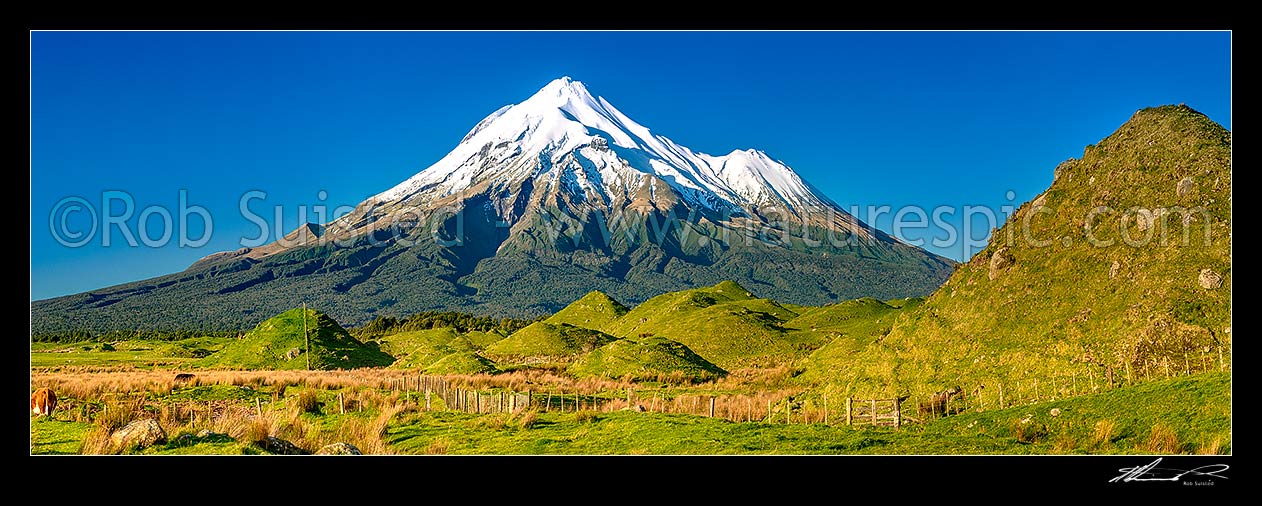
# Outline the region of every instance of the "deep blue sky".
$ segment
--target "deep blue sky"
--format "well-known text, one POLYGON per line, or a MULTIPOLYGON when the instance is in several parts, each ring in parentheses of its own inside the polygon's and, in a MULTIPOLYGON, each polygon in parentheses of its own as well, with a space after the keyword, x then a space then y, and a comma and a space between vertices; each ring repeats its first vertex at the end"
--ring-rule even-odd
MULTIPOLYGON (((31 36, 31 299, 41 299, 179 271, 205 254, 237 248, 259 230, 236 211, 239 198, 250 189, 268 192, 254 212, 283 205, 286 231, 296 225, 297 206, 323 203, 354 204, 396 184, 441 158, 481 118, 505 104, 520 102, 555 77, 571 75, 640 123, 694 150, 716 154, 748 148, 764 149, 842 205, 1017 206, 1049 186, 1054 166, 1110 133, 1139 108, 1183 102, 1231 129, 1230 33, 1220 32, 879 32, 631 33, 225 32, 34 32, 31 36), (53 240, 48 218, 60 198, 80 196, 100 210, 103 190, 121 190, 132 194, 137 210, 155 204, 175 209, 181 189, 214 216, 214 236, 201 248, 126 246, 117 230, 106 248, 99 233, 83 248, 66 248, 53 240)), ((966 257, 962 247, 926 248, 957 260, 966 257)), ((69 215, 72 230, 87 227, 84 212, 69 215)), ((889 232, 888 215, 875 224, 889 232)), ((202 232, 195 217, 192 238, 202 232)))

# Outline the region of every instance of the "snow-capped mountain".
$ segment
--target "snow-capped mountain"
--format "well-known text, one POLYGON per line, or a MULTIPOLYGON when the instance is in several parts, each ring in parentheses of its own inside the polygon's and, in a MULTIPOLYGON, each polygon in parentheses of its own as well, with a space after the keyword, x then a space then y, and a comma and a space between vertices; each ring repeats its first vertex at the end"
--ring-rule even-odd
POLYGON ((739 150, 719 156, 693 151, 640 125, 579 82, 565 77, 552 81, 523 102, 501 108, 483 119, 442 159, 399 184, 358 204, 351 213, 325 224, 305 224, 272 244, 209 255, 179 273, 31 304, 41 328, 76 328, 141 319, 156 325, 195 322, 207 328, 249 328, 258 316, 276 314, 305 302, 350 325, 362 323, 376 315, 404 315, 438 309, 502 316, 536 315, 557 310, 595 289, 631 305, 662 293, 733 280, 764 297, 800 304, 819 304, 864 296, 887 298, 927 295, 951 273, 951 262, 867 227, 802 179, 785 164, 758 150, 739 150), (187 301, 196 301, 197 315, 189 315, 187 301))
POLYGON ((503 107, 479 122, 446 157, 404 182, 372 198, 376 202, 431 200, 468 190, 481 181, 511 183, 530 177, 560 184, 569 175, 579 191, 595 193, 607 202, 632 193, 656 176, 684 198, 686 203, 716 210, 733 207, 748 208, 769 204, 782 204, 792 209, 836 207, 825 197, 816 192, 788 167, 758 150, 738 150, 719 156, 697 153, 635 122, 606 100, 592 95, 583 83, 564 77, 554 80, 524 102, 503 107))
POLYGON ((395 210, 434 207, 486 193, 498 218, 516 224, 520 218, 524 182, 526 204, 558 200, 568 204, 564 217, 581 224, 592 211, 606 217, 627 210, 671 210, 703 216, 705 221, 727 226, 742 220, 767 221, 763 214, 774 213, 777 220, 832 228, 865 238, 870 234, 866 227, 798 176, 791 168, 758 150, 737 150, 719 156, 696 152, 652 131, 628 117, 604 98, 593 95, 582 82, 563 77, 551 82, 525 101, 500 108, 478 123, 446 156, 414 176, 360 204, 358 211, 334 224, 353 233, 395 210))

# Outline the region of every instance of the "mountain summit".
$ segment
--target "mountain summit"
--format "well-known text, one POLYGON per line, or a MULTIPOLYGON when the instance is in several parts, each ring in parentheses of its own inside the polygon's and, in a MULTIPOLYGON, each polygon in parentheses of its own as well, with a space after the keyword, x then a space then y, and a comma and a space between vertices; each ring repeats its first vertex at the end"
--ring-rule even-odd
POLYGON ((950 275, 952 262, 895 239, 861 222, 797 175, 790 167, 758 150, 736 150, 721 156, 695 152, 639 124, 578 81, 562 76, 521 103, 500 108, 475 125, 445 157, 401 183, 358 204, 353 211, 327 224, 303 226, 273 244, 206 256, 181 273, 32 303, 33 319, 38 330, 156 327, 240 328, 305 301, 352 325, 382 314, 401 315, 428 309, 447 309, 508 316, 532 315, 555 311, 593 289, 634 304, 661 293, 735 280, 761 296, 802 304, 818 304, 862 296, 886 298, 927 295, 950 275))
POLYGON ((661 182, 663 191, 698 209, 719 212, 738 212, 758 206, 780 206, 796 215, 812 210, 841 209, 804 182, 792 170, 759 150, 737 150, 721 157, 697 153, 653 132, 632 120, 603 98, 593 96, 582 82, 563 77, 553 81, 524 102, 499 109, 477 124, 455 149, 437 163, 391 189, 373 197, 370 201, 383 204, 433 201, 463 191, 477 191, 480 184, 505 185, 532 179, 563 188, 580 200, 587 197, 607 205, 630 201, 647 186, 650 204, 656 202, 656 184, 661 182))

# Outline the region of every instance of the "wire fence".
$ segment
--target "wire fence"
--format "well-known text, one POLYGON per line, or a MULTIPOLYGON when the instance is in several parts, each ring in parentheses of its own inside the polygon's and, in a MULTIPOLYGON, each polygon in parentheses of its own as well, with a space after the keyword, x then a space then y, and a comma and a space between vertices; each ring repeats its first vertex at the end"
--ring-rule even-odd
MULTIPOLYGON (((633 411, 711 417, 736 422, 803 424, 898 426, 966 412, 980 412, 1070 398, 1153 381, 1213 371, 1231 371, 1230 352, 1213 346, 1178 354, 1166 354, 1161 358, 1123 361, 1111 365, 1081 362, 1051 369, 1052 374, 1007 374, 1007 380, 978 381, 936 392, 922 392, 897 398, 834 397, 797 388, 748 393, 693 392, 632 386, 613 388, 607 385, 541 385, 540 390, 485 385, 479 388, 466 379, 416 374, 395 374, 372 383, 391 399, 409 402, 426 411, 457 411, 476 414, 509 413, 529 410, 548 413, 633 411)), ((216 418, 238 401, 187 400, 169 403, 170 414, 179 419, 216 418)), ((323 408, 326 413, 358 411, 380 402, 341 388, 334 401, 323 408)), ((104 404, 65 399, 59 409, 78 419, 89 420, 108 407, 104 404)), ((271 393, 270 399, 256 397, 245 401, 255 412, 274 409, 285 395, 283 387, 271 393)), ((132 395, 144 397, 144 391, 104 393, 101 400, 132 395)), ((342 385, 307 385, 316 389, 342 385)))

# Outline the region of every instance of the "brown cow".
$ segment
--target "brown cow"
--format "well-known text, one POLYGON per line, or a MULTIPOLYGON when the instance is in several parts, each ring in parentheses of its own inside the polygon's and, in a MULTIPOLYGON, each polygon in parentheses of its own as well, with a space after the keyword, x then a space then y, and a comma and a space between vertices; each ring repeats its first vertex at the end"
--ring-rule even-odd
POLYGON ((57 405, 57 396, 50 388, 38 388, 31 396, 31 405, 32 413, 37 416, 42 415, 46 415, 51 416, 57 405))

